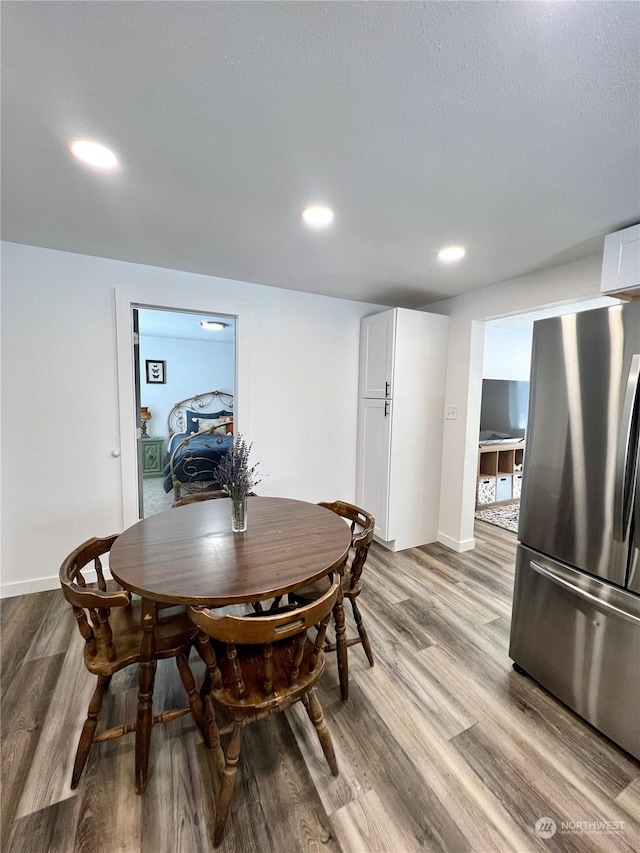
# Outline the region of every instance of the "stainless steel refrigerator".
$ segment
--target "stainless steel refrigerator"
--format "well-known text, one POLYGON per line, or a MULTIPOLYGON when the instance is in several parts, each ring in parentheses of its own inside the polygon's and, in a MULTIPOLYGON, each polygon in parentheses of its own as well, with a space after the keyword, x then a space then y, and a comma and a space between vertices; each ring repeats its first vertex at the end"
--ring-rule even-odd
POLYGON ((534 322, 531 382, 520 515, 510 654, 516 665, 621 747, 640 760, 640 485, 638 475, 639 445, 640 303, 632 303, 534 322))

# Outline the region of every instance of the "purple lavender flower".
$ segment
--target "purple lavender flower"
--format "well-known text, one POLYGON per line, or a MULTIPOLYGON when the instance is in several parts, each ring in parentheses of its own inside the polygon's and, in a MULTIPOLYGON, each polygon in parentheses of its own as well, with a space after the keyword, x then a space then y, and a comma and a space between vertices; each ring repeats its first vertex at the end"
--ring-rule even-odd
POLYGON ((228 454, 222 457, 221 461, 214 470, 214 477, 233 500, 240 499, 250 493, 261 480, 256 473, 259 462, 250 467, 249 458, 253 443, 248 444, 241 434, 236 434, 228 454))

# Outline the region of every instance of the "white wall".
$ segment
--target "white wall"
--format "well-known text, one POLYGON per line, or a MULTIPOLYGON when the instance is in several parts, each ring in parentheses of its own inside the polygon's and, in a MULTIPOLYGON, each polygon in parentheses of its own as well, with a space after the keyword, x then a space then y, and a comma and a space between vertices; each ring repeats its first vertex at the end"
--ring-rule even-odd
POLYGON ((135 483, 135 472, 121 471, 121 460, 129 453, 135 410, 119 412, 121 389, 131 386, 130 365, 121 356, 125 344, 116 335, 117 291, 147 295, 140 303, 151 307, 155 304, 208 312, 215 309, 238 316, 240 428, 254 444, 253 456, 267 476, 259 488, 260 493, 314 500, 354 499, 355 477, 359 319, 382 307, 205 276, 8 243, 2 243, 2 506, 3 514, 2 593, 8 595, 56 587, 59 564, 68 552, 91 535, 103 536, 122 530, 126 513, 123 507, 124 480, 135 483))
POLYGON ((176 403, 195 394, 218 390, 234 394, 234 343, 220 343, 140 335, 141 405, 148 407, 153 419, 147 422, 148 435, 168 438, 167 416, 176 403), (162 360, 166 362, 166 384, 146 383, 145 364, 147 360, 162 360))
POLYGON ((527 312, 542 306, 558 305, 599 296, 602 255, 594 255, 576 261, 517 278, 450 299, 424 306, 424 310, 450 316, 446 393, 446 405, 457 405, 457 420, 444 420, 443 458, 448 461, 443 467, 440 501, 439 541, 458 551, 464 551, 474 547, 473 528, 484 342, 485 320, 527 312))
POLYGON ((495 327, 487 324, 485 328, 485 335, 483 369, 482 374, 483 378, 507 380, 528 381, 530 373, 532 336, 532 331, 527 331, 495 327))

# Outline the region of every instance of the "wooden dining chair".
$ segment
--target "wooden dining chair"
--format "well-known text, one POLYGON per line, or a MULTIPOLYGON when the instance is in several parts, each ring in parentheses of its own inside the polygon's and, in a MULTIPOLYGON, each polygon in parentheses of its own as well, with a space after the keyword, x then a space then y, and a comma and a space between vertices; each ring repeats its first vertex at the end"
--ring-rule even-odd
MULTIPOLYGON (((231 496, 224 490, 214 490, 206 492, 199 492, 186 495, 174 501, 171 508, 176 508, 182 506, 207 500, 215 499, 228 498, 231 496)), ((247 496, 250 497, 256 497, 255 492, 249 492, 247 496)))
MULTIPOLYGON (((127 723, 96 734, 98 719, 104 696, 114 674, 123 668, 139 662, 142 637, 140 602, 134 603, 130 592, 125 590, 108 591, 100 558, 109 552, 117 536, 103 538, 92 538, 75 549, 63 562, 59 574, 64 597, 72 607, 79 631, 84 640, 84 663, 88 671, 98 678, 78 744, 72 775, 71 788, 77 787, 93 743, 114 739, 136 730, 136 723, 127 723), (97 577, 97 588, 89 587, 83 573, 95 569, 97 577)), ((205 727, 201 700, 188 664, 189 652, 195 641, 196 630, 183 607, 177 614, 159 610, 156 616, 155 637, 155 659, 175 658, 182 681, 189 698, 190 707, 167 710, 153 718, 153 723, 167 722, 191 711, 206 740, 210 742, 209 731, 205 727)), ((147 701, 152 702, 152 696, 147 696, 147 701)))
MULTIPOLYGON (((323 502, 319 504, 344 518, 349 524, 351 531, 351 548, 341 577, 341 588, 342 598, 350 601, 354 619, 358 633, 357 637, 347 638, 345 634, 344 617, 341 608, 341 600, 334 609, 334 622, 336 630, 336 643, 325 643, 324 650, 337 652, 342 701, 348 700, 348 664, 347 651, 349 647, 358 644, 362 645, 370 665, 375 665, 370 642, 356 601, 362 590, 362 573, 374 535, 375 518, 367 511, 344 501, 336 501, 331 503, 323 502), (342 617, 338 618, 339 609, 342 617)), ((289 594, 289 599, 301 603, 316 599, 326 590, 327 580, 323 579, 314 584, 289 594)))
POLYGON ((187 607, 188 614, 198 628, 198 649, 208 669, 202 691, 207 697, 213 750, 221 780, 215 814, 214 847, 220 844, 234 791, 243 729, 250 724, 287 709, 301 700, 314 726, 324 754, 333 775, 339 774, 331 738, 314 688, 324 671, 324 655, 322 648, 329 619, 339 591, 339 579, 337 575, 329 584, 324 594, 315 601, 285 613, 247 616, 222 616, 203 608, 187 607), (216 710, 231 717, 231 722, 219 729, 215 719, 216 710), (219 737, 231 735, 224 751, 219 737))
POLYGON ((223 490, 214 490, 207 492, 200 492, 188 494, 174 501, 171 508, 175 508, 207 500, 215 499, 228 498, 229 496, 227 492, 223 490))

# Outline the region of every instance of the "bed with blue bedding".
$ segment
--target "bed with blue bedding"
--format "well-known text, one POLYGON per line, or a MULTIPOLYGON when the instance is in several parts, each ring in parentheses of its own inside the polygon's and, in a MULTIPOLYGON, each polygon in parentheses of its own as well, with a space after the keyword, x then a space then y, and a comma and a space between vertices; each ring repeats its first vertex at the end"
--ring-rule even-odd
POLYGON ((175 501, 186 494, 219 489, 220 485, 215 478, 215 470, 220 461, 230 450, 233 440, 233 395, 223 392, 215 391, 182 400, 174 406, 168 417, 169 441, 167 460, 164 470, 164 489, 168 493, 173 490, 175 501))

